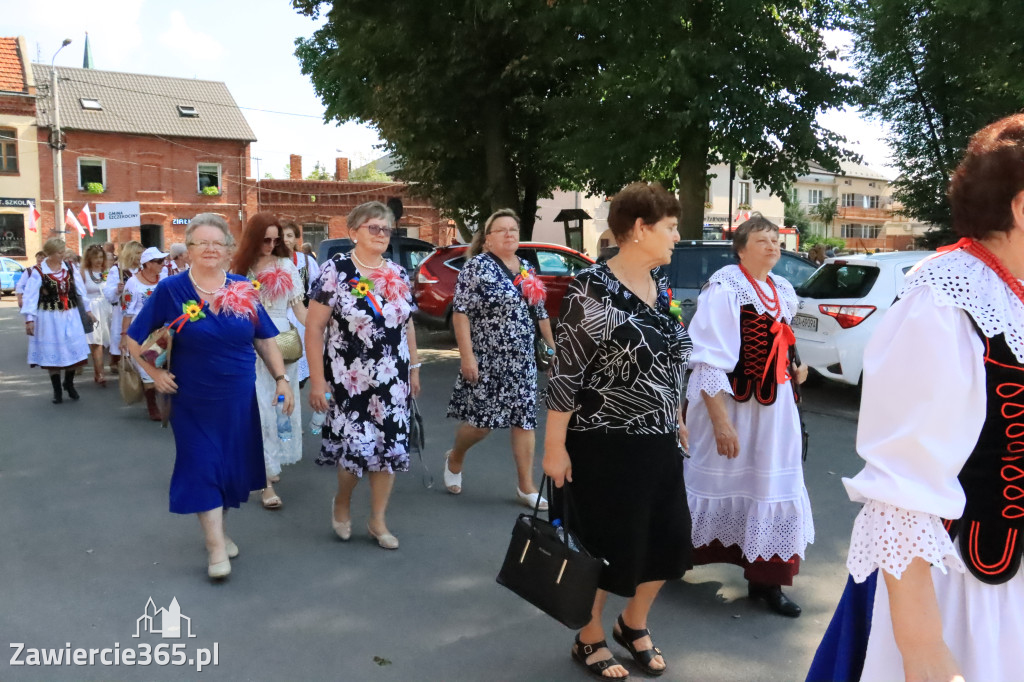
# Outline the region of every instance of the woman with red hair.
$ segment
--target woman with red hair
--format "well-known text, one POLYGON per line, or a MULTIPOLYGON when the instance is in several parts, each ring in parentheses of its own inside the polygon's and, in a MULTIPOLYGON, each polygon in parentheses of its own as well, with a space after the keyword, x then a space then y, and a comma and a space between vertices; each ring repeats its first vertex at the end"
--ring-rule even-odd
POLYGON ((963 238, 909 273, 899 299, 879 325, 866 349, 857 448, 866 465, 856 477, 844 480, 850 498, 864 504, 854 524, 847 565, 851 575, 839 607, 813 662, 808 680, 1017 680, 1024 669, 1024 577, 1020 570, 1024 525, 1021 415, 1024 411, 1024 132, 1024 115, 1014 115, 993 123, 974 135, 948 189, 954 230, 963 238))
MULTIPOLYGON (((261 303, 274 323, 283 334, 291 327, 287 317, 290 309, 300 324, 305 324, 306 310, 303 304, 304 292, 300 275, 290 259, 288 250, 283 241, 283 230, 276 216, 267 212, 260 212, 251 217, 243 231, 239 245, 232 260, 231 269, 233 273, 248 277, 259 291, 261 303)), ((267 483, 262 493, 262 503, 265 509, 279 509, 283 504, 272 485, 280 480, 281 465, 299 462, 302 452, 301 408, 297 405, 290 417, 293 437, 287 441, 280 440, 277 431, 277 417, 275 400, 278 394, 276 387, 278 381, 282 378, 293 386, 298 386, 297 363, 286 364, 284 376, 275 376, 262 360, 256 362, 256 388, 262 427, 267 483)))

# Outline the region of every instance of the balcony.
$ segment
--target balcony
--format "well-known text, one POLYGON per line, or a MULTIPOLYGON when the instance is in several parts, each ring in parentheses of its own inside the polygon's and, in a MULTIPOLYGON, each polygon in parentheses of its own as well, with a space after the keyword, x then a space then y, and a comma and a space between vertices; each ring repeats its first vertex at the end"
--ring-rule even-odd
POLYGON ((881 222, 883 223, 892 219, 892 211, 887 208, 864 208, 860 206, 846 207, 841 206, 838 210, 837 220, 851 220, 881 222))

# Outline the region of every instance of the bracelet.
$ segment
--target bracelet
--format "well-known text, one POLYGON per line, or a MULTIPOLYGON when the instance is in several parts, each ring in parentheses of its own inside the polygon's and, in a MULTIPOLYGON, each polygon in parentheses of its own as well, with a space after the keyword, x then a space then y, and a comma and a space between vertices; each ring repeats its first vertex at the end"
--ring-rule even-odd
POLYGON ((423 363, 416 363, 411 365, 410 366, 410 370, 417 369, 421 368, 422 364, 423 363))

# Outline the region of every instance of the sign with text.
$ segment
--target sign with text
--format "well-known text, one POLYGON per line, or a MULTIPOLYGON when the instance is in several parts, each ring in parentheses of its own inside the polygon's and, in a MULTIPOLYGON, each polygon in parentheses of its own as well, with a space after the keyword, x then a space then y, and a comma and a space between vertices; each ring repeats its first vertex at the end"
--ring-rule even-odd
POLYGON ((119 202, 115 203, 96 203, 96 210, 97 218, 96 227, 100 229, 131 227, 140 227, 140 207, 139 202, 119 202))
POLYGON ((33 200, 30 198, 16 198, 0 197, 0 207, 21 207, 28 208, 30 204, 33 200))

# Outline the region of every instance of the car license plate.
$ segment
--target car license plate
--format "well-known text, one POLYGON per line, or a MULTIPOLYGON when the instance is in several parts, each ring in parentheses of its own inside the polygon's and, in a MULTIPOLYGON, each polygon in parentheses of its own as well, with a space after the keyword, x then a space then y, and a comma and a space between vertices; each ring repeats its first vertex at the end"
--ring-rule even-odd
POLYGON ((815 332, 817 331, 818 321, 815 317, 801 314, 794 315, 792 322, 792 327, 804 330, 815 332))

